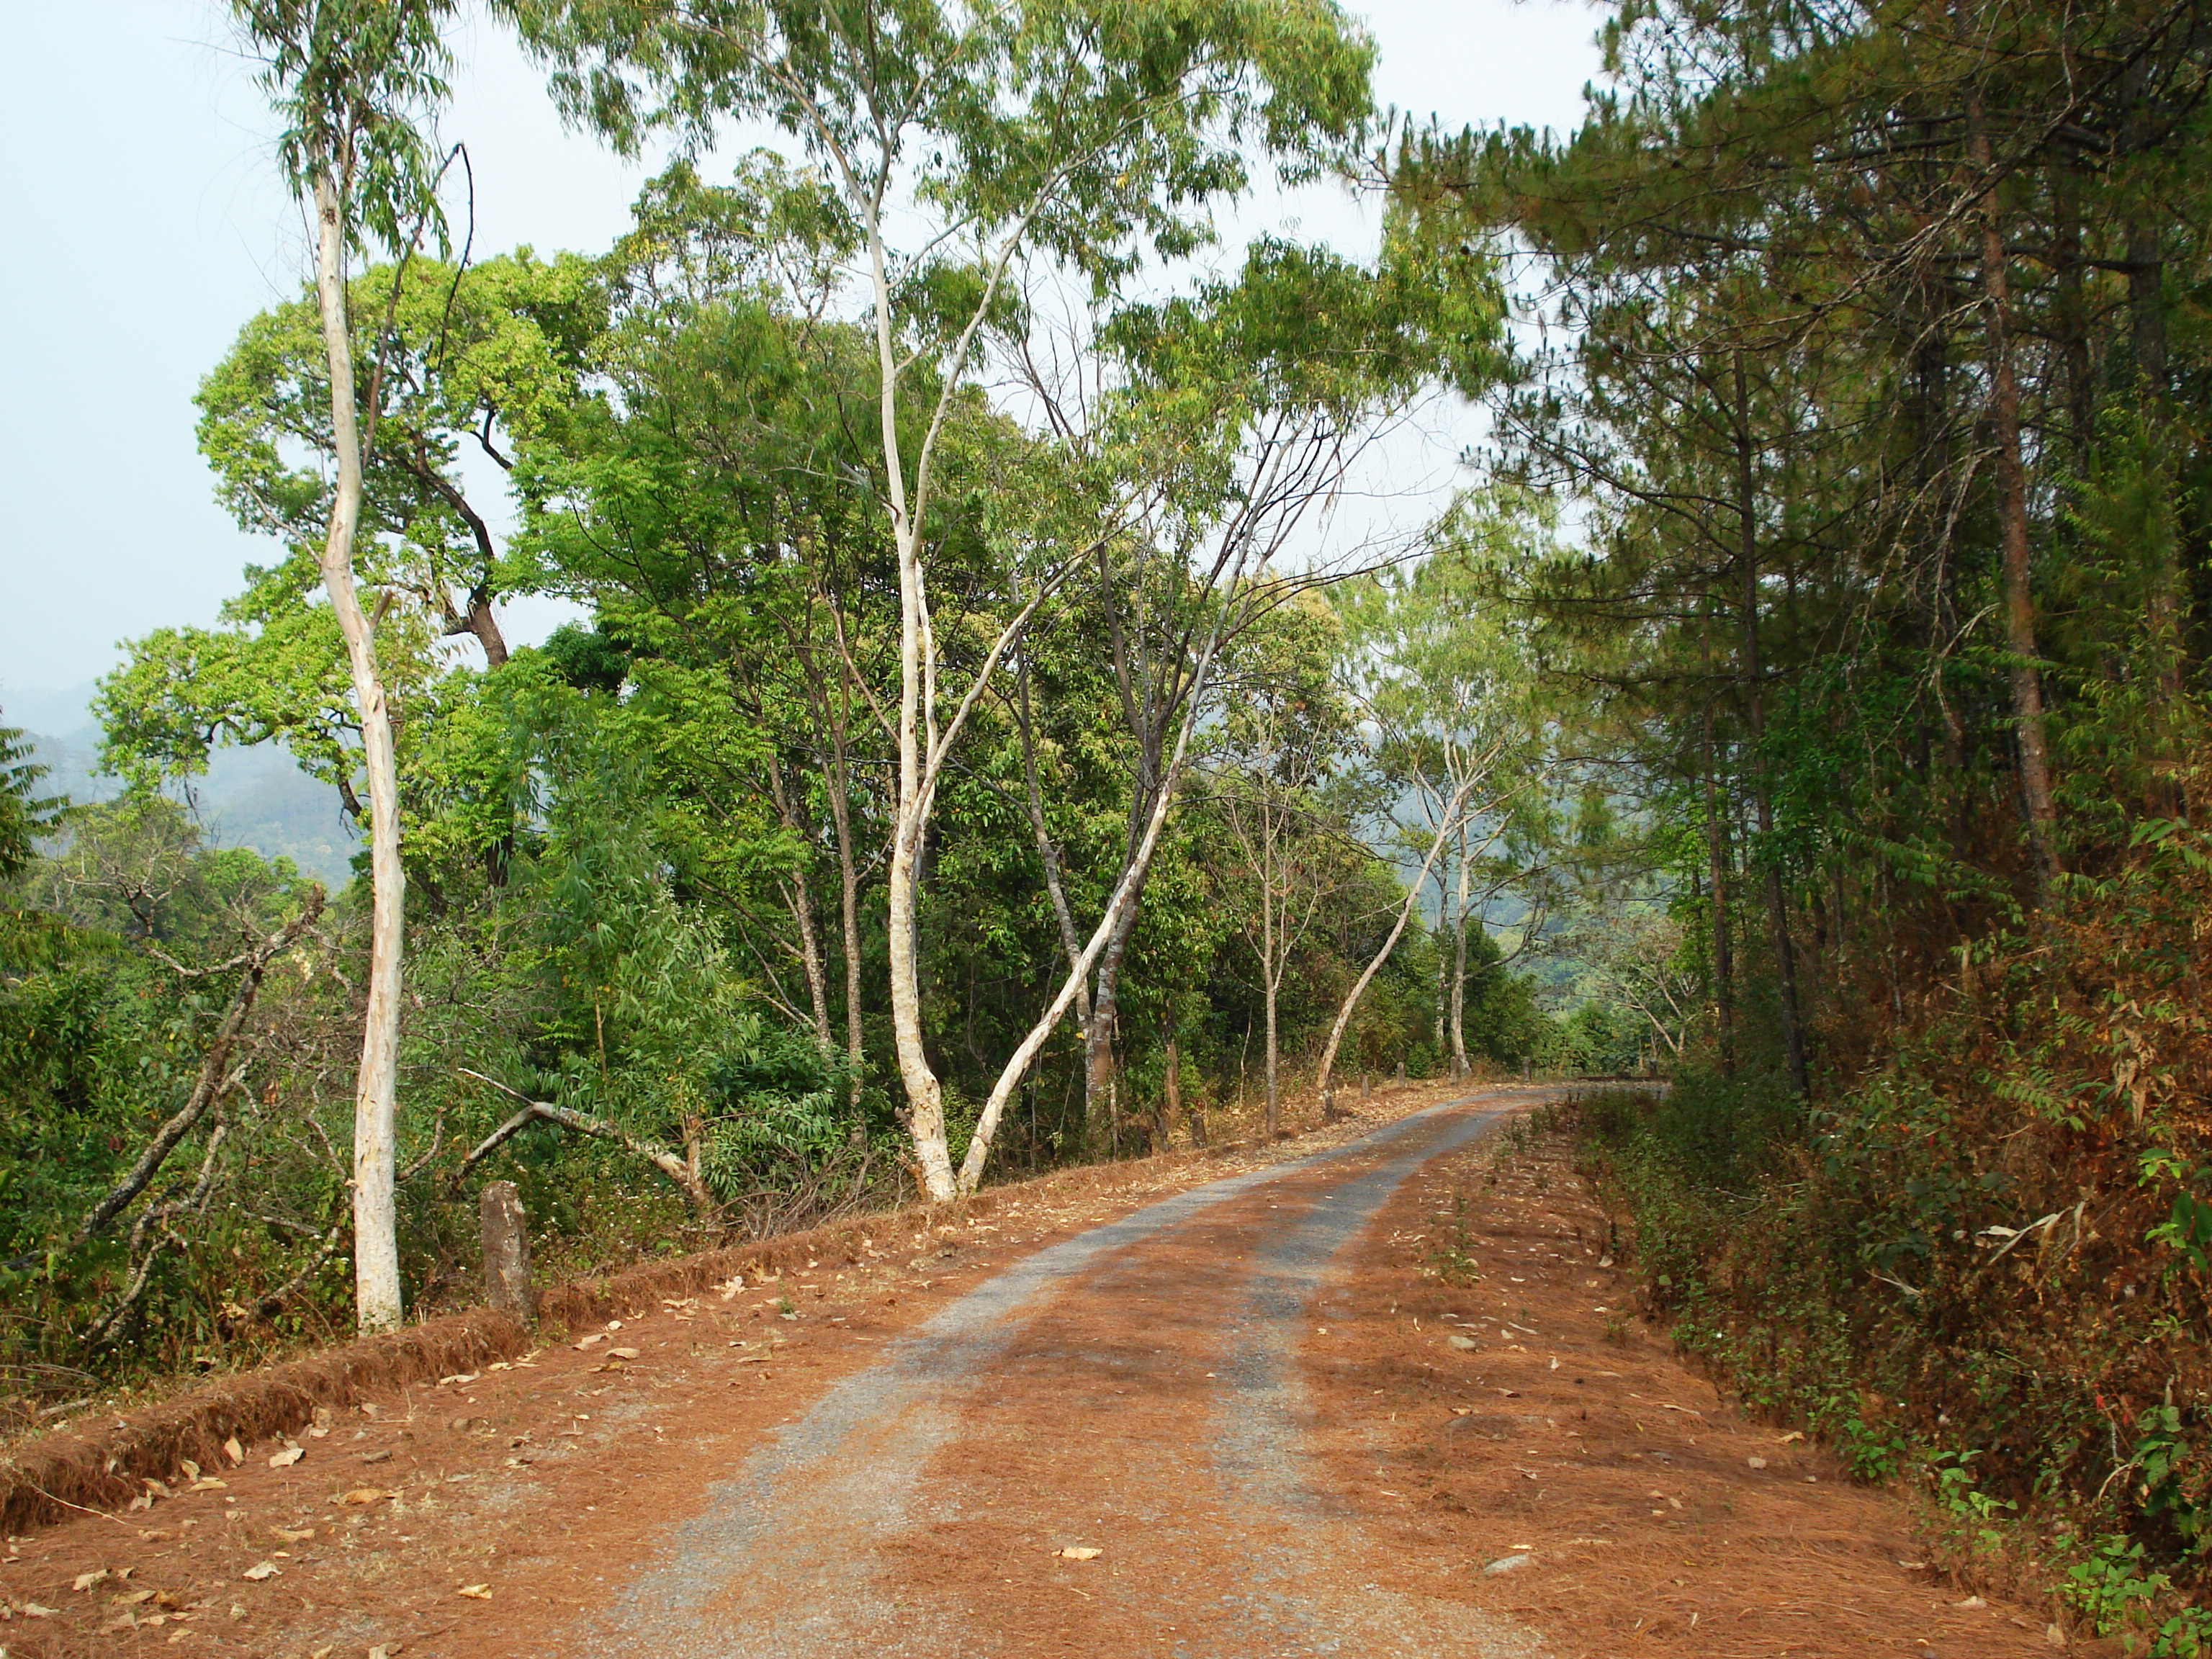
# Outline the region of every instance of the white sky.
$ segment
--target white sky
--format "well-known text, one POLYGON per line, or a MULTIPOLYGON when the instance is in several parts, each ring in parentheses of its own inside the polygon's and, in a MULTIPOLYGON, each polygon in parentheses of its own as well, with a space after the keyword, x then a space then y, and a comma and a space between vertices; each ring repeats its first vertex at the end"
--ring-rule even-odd
MULTIPOLYGON (((250 66, 234 55, 223 7, 208 0, 0 0, 8 46, 0 75, 0 222, 15 226, 16 253, 0 267, 0 707, 84 684, 116 665, 121 641, 161 625, 210 623, 249 560, 267 560, 273 549, 239 532, 216 506, 193 441, 192 391, 249 316, 296 292, 307 268, 299 217, 276 176, 269 119, 250 66)), ((1592 40, 1602 12, 1583 0, 1348 0, 1378 40, 1377 100, 1424 118, 1572 127, 1599 60, 1592 40)), ((459 38, 461 68, 444 131, 469 143, 477 181, 477 252, 604 248, 620 230, 644 173, 561 131, 534 73, 496 28, 477 23, 459 38)), ((1277 228, 1356 253, 1372 249, 1374 216, 1333 189, 1255 205, 1240 216, 1247 233, 1277 228)), ((1407 501, 1429 497, 1467 434, 1445 427, 1426 448, 1393 449, 1407 501)), ((526 602, 512 608, 510 639, 540 638, 557 611, 526 602)))

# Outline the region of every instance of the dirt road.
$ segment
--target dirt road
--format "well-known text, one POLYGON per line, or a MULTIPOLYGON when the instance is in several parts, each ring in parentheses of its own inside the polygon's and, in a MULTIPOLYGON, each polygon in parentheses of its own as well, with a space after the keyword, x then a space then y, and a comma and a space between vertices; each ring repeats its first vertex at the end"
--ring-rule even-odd
POLYGON ((905 1265, 861 1260, 699 1301, 332 1425, 283 1468, 256 1455, 215 1487, 158 1505, 152 1527, 90 1516, 15 1548, 1 1583, 12 1606, 52 1608, 0 1626, 0 1652, 30 1658, 175 1646, 187 1652, 506 1659, 524 1655, 661 1655, 721 1659, 1136 1654, 1227 1659, 1384 1656, 1928 1654, 1948 1659, 2050 1651, 2039 1615, 1983 1604, 1916 1566, 1897 1501, 1841 1482, 1827 1460, 1744 1419, 1625 1320, 1595 1212, 1541 1152, 1499 1164, 1484 1137, 1542 1091, 1490 1091, 1389 1122, 1354 1141, 1132 1206, 1109 1195, 1069 1207, 1010 1200, 905 1265))

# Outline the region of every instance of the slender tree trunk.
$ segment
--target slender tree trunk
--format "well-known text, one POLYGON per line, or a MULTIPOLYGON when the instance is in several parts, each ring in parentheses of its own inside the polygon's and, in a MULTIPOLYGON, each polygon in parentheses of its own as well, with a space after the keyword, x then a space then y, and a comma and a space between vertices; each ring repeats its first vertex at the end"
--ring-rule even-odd
POLYGON ((1164 1097, 1166 1118, 1163 1127, 1162 1140, 1164 1146, 1170 1141, 1176 1121, 1182 1112, 1182 1098, 1178 1043, 1175 1033, 1170 1030, 1165 1042, 1164 1097))
MULTIPOLYGON (((2047 903, 2052 882, 2063 869, 2057 845, 2057 822, 2045 714, 2039 676, 2031 569, 2026 477, 2021 450, 2020 397, 2011 340, 2009 278, 1995 185, 1987 184, 1978 205, 1981 279, 1987 313, 1987 335, 2006 636, 2013 662, 2009 674, 2018 735, 2021 786, 2039 900, 2047 903)), ((1970 161, 1987 180, 1993 171, 1983 95, 1978 87, 1969 89, 1966 100, 1970 161)))
POLYGON ((1458 869, 1452 957, 1452 978, 1449 1005, 1449 1033, 1453 1078, 1465 1078, 1470 1069, 1464 1033, 1464 1018, 1471 876, 1471 862, 1466 831, 1462 826, 1458 836, 1458 869))
MULTIPOLYGON (((2140 207, 2130 216, 2127 243, 2128 295, 2132 354, 2145 417, 2161 425, 2167 412, 2168 375, 2166 314, 2163 300, 2163 254, 2159 228, 2140 207)), ((2166 520, 2152 536, 2148 628, 2160 695, 2170 709, 2182 695, 2184 677, 2179 623, 2183 590, 2178 537, 2171 522, 2172 507, 2163 496, 2152 508, 2166 520)), ((2178 810, 2179 793, 2170 789, 2169 810, 2178 810)))
POLYGON ((684 1126, 684 1148, 682 1152, 653 1143, 605 1119, 550 1103, 534 1101, 488 1075, 462 1067, 459 1073, 523 1102, 522 1109, 499 1126, 465 1158, 449 1181, 448 1189, 457 1192, 465 1173, 533 1121, 550 1121, 569 1130, 617 1144, 653 1164, 684 1193, 698 1218, 708 1222, 720 1217, 720 1206, 704 1182, 700 1158, 699 1125, 696 1118, 686 1117, 684 1126))
POLYGON ((317 290, 330 379, 337 477, 320 569, 343 639, 359 715, 369 799, 372 896, 370 959, 362 1056, 357 1074, 352 1172, 357 1323, 363 1333, 393 1329, 402 1318, 395 1200, 397 1066, 404 946, 404 871, 401 864, 399 811, 392 723, 370 622, 362 608, 354 581, 353 550, 361 515, 363 471, 344 283, 345 231, 342 183, 328 161, 313 175, 317 222, 317 290))
POLYGON ((1701 730, 1705 762, 1705 833, 1712 910, 1712 943, 1718 1055, 1723 1075, 1733 1076, 1735 1067, 1735 1000, 1732 945, 1728 906, 1729 860, 1726 830, 1717 801, 1717 757, 1710 706, 1701 712, 1701 730))
MULTIPOLYGON (((887 879, 888 963, 895 1054, 906 1098, 909 1133, 924 1194, 934 1202, 956 1195, 947 1144, 941 1088, 927 1054, 923 1030, 919 969, 917 899, 920 859, 929 817, 919 732, 921 632, 918 591, 902 594, 902 696, 898 730, 898 782, 887 879)), ((918 553, 910 534, 901 530, 899 557, 902 587, 919 588, 918 553)))
MULTIPOLYGON (((1045 881, 1048 896, 1061 938, 1064 952, 1072 968, 1080 960, 1081 944, 1066 896, 1058 850, 1045 816, 1036 756, 1026 660, 1018 666, 1017 684, 1028 811, 1045 881)), ((1078 988, 1075 1006, 1079 1028, 1087 1034, 1091 1021, 1088 981, 1078 988)))
POLYGON ((1279 1131, 1280 1096, 1279 1092, 1278 1009, 1279 978, 1271 966, 1263 969, 1264 989, 1264 1058, 1265 1104, 1264 1122, 1266 1136, 1271 1142, 1279 1131))
POLYGON ((799 934, 803 971, 808 985, 816 1044, 826 1066, 833 1061, 836 1046, 828 1003, 826 964, 815 920, 811 888, 803 863, 809 844, 790 796, 780 759, 770 754, 768 763, 771 794, 783 827, 800 842, 803 861, 793 870, 785 895, 799 934))
MULTIPOLYGON (((210 1039, 196 1082, 185 1104, 163 1124, 128 1172, 88 1212, 69 1242, 68 1249, 76 1249, 108 1225, 151 1182, 179 1144, 238 1080, 245 1067, 234 1073, 229 1061, 271 963, 319 918, 325 903, 325 892, 319 884, 312 888, 299 915, 257 943, 246 954, 243 971, 225 1012, 210 1039)), ((5 1264, 9 1269, 28 1265, 36 1257, 23 1257, 5 1264)))
POLYGON ((2069 447, 2077 461, 2086 457, 2091 447, 2094 397, 2088 318, 2084 301, 2080 174, 2078 169, 2063 162, 2055 169, 2052 185, 2053 231, 2053 278, 2056 300, 2057 347, 2062 374, 2069 447))
POLYGON ((1119 975, 1140 915, 1143 891, 1149 879, 1149 865, 1137 872, 1130 903, 1119 918, 1098 963, 1091 1017, 1085 1027, 1086 1105, 1101 1098, 1105 1099, 1116 1135, 1120 1130, 1114 1042, 1118 1024, 1119 975))
POLYGON ((906 1099, 908 1133, 924 1195, 935 1203, 955 1197, 957 1188, 947 1145, 941 1085, 928 1056, 923 1029, 920 975, 918 896, 920 866, 933 794, 925 753, 926 728, 933 732, 933 648, 924 580, 919 501, 909 504, 897 419, 898 348, 893 338, 891 283, 881 234, 879 201, 870 203, 867 226, 878 364, 878 420, 900 600, 900 696, 896 730, 897 763, 890 848, 887 871, 888 976, 895 1056, 906 1099))
POLYGON ((1451 834, 1462 824, 1466 802, 1479 779, 1479 775, 1464 780, 1449 797, 1431 847, 1413 882, 1407 888, 1388 938, 1366 964, 1340 1008, 1321 1057, 1316 1083, 1325 1109, 1334 1105, 1330 1085, 1334 1063, 1343 1036, 1361 997, 1400 939, 1419 894, 1451 834))
POLYGON ((1794 951, 1779 863, 1771 854, 1773 820, 1764 750, 1764 673, 1759 640, 1755 482, 1747 386, 1742 352, 1738 348, 1732 361, 1736 410, 1735 441, 1740 528, 1739 565, 1741 627, 1750 740, 1753 795, 1760 840, 1769 854, 1765 858, 1764 888, 1784 1039, 1785 1060, 1794 1091, 1802 1097, 1809 1089, 1808 1071, 1800 1009, 1794 951))
MULTIPOLYGON (((984 1103, 958 1173, 957 1188, 961 1193, 972 1193, 978 1186, 1004 1108, 1047 1039, 1073 1002, 1085 979, 1115 937, 1123 936, 1154 860, 1186 759, 1197 705, 1194 698, 1184 717, 1170 766, 1161 775, 1151 811, 1139 838, 1097 925, 1054 1000, 1036 1021, 1004 1066, 984 1103)), ((1200 672, 1201 687, 1218 644, 1218 634, 1202 658, 1200 672)))
POLYGON ((844 722, 841 720, 834 729, 831 774, 827 781, 830 805, 838 851, 846 1017, 847 1060, 849 1071, 849 1103, 857 1108, 863 1094, 865 1062, 861 964, 859 921, 859 878, 852 838, 849 796, 849 763, 844 722))
POLYGON ((1936 275, 1929 274, 1922 279, 1923 343, 1917 355, 1921 431, 1915 459, 1929 558, 1930 638, 1937 665, 1933 684, 1942 734, 1942 799, 1948 834, 1954 856, 1965 857, 1969 833, 1966 723, 1942 673, 1957 636, 1956 573, 1953 558, 1954 511, 1948 318, 1952 309, 1936 275))
MULTIPOLYGON (((1439 948, 1432 1024, 1433 1048, 1440 1054, 1446 1052, 1449 1015, 1451 957, 1449 951, 1439 948)), ((1438 927, 1441 932, 1450 900, 1448 888, 1440 876, 1438 881, 1438 927)))
POLYGON ((1262 804, 1263 858, 1261 863, 1261 961, 1264 993, 1264 1024, 1265 1134, 1271 1142, 1279 1129, 1279 1115, 1278 1000, 1282 971, 1279 963, 1282 941, 1278 939, 1274 886, 1277 872, 1273 867, 1276 860, 1275 831, 1271 809, 1262 804))

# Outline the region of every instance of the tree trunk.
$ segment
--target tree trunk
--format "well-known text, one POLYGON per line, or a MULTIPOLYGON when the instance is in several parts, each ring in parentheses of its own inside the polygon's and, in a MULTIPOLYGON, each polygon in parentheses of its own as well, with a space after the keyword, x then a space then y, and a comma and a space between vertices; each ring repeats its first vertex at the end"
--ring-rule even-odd
POLYGON ((1149 876, 1149 864, 1137 873, 1130 903, 1119 918, 1096 969, 1096 989, 1085 1029, 1086 1098, 1086 1121, 1093 1103, 1103 1098, 1107 1103, 1114 1131, 1118 1136, 1119 1122, 1114 1043, 1117 1030, 1119 974, 1141 912, 1142 895, 1149 876))
MULTIPOLYGON (((907 798, 898 803, 887 883, 889 976, 895 1054, 906 1099, 908 1132, 923 1191, 931 1201, 945 1201, 957 1195, 947 1144, 941 1088, 927 1055, 921 1024, 916 908, 919 846, 927 816, 918 798, 907 798)), ((914 744, 902 735, 902 794, 907 757, 914 744)))
POLYGON ((1165 1115, 1161 1137, 1164 1146, 1170 1142, 1176 1121, 1182 1112, 1182 1100, 1178 1044, 1175 1035, 1171 1030, 1166 1037, 1164 1083, 1165 1115))
MULTIPOLYGON (((1018 694, 1028 811, 1045 881, 1048 896, 1061 937, 1063 950, 1072 968, 1079 961, 1082 949, 1066 892, 1058 853, 1044 811, 1036 757, 1026 659, 1018 670, 1018 694)), ((1079 987, 1074 1006, 1079 1030, 1087 1036, 1091 1023, 1091 1007, 1087 981, 1079 987)))
POLYGON ((2061 370, 2069 449, 2078 463, 2086 459, 2091 447, 2094 395, 2087 312, 2084 301, 2080 170, 2062 161, 2055 169, 2052 185, 2053 236, 2053 281, 2056 300, 2056 343, 2061 370))
POLYGON ((1465 1039, 1464 1019, 1470 896, 1471 862, 1464 827, 1458 835, 1459 852, 1449 1006, 1449 1031, 1452 1076, 1455 1079, 1466 1077, 1470 1070, 1465 1039))
MULTIPOLYGON (((952 1199, 957 1190, 948 1149, 941 1087, 927 1054, 921 1020, 917 908, 919 864, 930 815, 930 794, 923 759, 925 617, 918 531, 904 521, 903 509, 896 514, 895 535, 901 592, 901 697, 897 728, 898 767, 890 855, 887 874, 888 965, 895 1054, 906 1099, 908 1128, 924 1194, 933 1202, 952 1199)), ((883 410, 892 478, 898 478, 892 386, 885 382, 883 410)))
POLYGON ((856 1108, 861 1100, 865 1066, 861 970, 858 908, 859 887, 858 869, 852 842, 849 802, 849 771, 845 722, 841 719, 834 728, 832 769, 827 781, 829 800, 838 849, 846 1015, 847 1059, 850 1074, 848 1103, 856 1108))
MULTIPOLYGON (((200 1069, 186 1103, 162 1125, 127 1173, 88 1212, 70 1240, 68 1249, 77 1249, 113 1220, 151 1182, 179 1144, 238 1079, 230 1066, 230 1057, 251 1012, 270 964, 319 918, 325 903, 325 892, 319 884, 312 888, 300 915, 258 943, 246 954, 241 976, 204 1054, 200 1069)), ((4 1264, 12 1270, 36 1258, 26 1257, 4 1264)))
MULTIPOLYGON (((1124 936, 1156 854, 1187 753, 1196 705, 1194 699, 1178 734, 1173 761, 1163 777, 1141 836, 1098 923, 1053 1000, 1034 1023, 1002 1070, 984 1104, 958 1173, 957 1191, 969 1194, 976 1189, 1005 1106, 1046 1041, 1073 1004, 1085 979, 1114 937, 1124 936)), ((1218 635, 1201 659, 1201 676, 1210 670, 1218 635)))
POLYGON ((1717 801, 1717 757, 1709 706, 1700 714, 1705 762, 1705 833, 1712 908, 1712 939, 1718 1055, 1723 1075, 1733 1076, 1735 1067, 1734 975, 1728 901, 1729 862, 1726 831, 1717 801))
POLYGON ((356 1082, 352 1175, 357 1323, 364 1334, 393 1329, 403 1317, 396 1225, 396 1077, 404 944, 404 887, 396 765, 390 712, 376 658, 373 632, 354 586, 353 548, 361 514, 363 475, 343 274, 344 228, 341 182, 327 161, 313 176, 317 222, 317 289, 329 372, 337 475, 320 571, 344 641, 359 715, 369 799, 372 889, 371 948, 362 1055, 356 1082))
POLYGON ((1753 802, 1759 836, 1766 851, 1764 888, 1784 1039, 1785 1060, 1794 1091, 1802 1097, 1809 1091, 1808 1068, 1799 1004, 1794 950, 1789 929, 1785 896, 1778 862, 1771 854, 1773 820, 1764 750, 1763 664, 1759 647, 1756 501, 1747 383, 1741 348, 1734 353, 1733 369, 1736 408, 1735 442, 1738 483, 1740 608, 1753 802))
MULTIPOLYGON (((2009 674, 2018 735, 2021 776, 2039 902, 2048 902, 2052 881, 2061 872, 2045 715, 2039 677, 2031 571, 2026 477, 2021 450, 2020 398, 2011 341, 2009 282, 1995 185, 1986 182, 1978 206, 1981 278, 1987 313, 1987 344, 1991 380, 1990 401, 1996 448, 1996 473, 2007 647, 2013 659, 2009 674)), ((1978 87, 1968 90, 1966 103, 1970 161, 1987 181, 1993 171, 1983 95, 1978 87)))
POLYGON ((1407 890, 1393 927, 1381 948, 1370 959, 1340 1008, 1320 1060, 1316 1085, 1325 1110, 1333 1106, 1330 1082, 1334 1062, 1342 1038, 1360 998, 1401 938, 1419 895, 1451 833, 1462 826, 1466 802, 1480 775, 1463 780, 1444 806, 1437 834, 1417 875, 1407 890))
POLYGON ((803 861, 809 846, 787 787, 781 761, 771 753, 767 761, 772 798, 782 825, 800 842, 802 862, 793 869, 785 896, 799 934, 803 969, 808 986, 816 1043, 825 1066, 834 1062, 836 1043, 827 1000, 827 969, 814 917, 811 891, 803 861))
POLYGON ((1279 1109, 1278 1007, 1279 977, 1271 966, 1263 965, 1265 1019, 1264 1071, 1265 1074, 1265 1135, 1271 1142, 1279 1131, 1279 1109))
MULTIPOLYGON (((1449 951, 1439 948, 1432 1021, 1433 1047, 1439 1054, 1447 1051, 1450 985, 1451 959, 1449 951)), ((1449 900, 1448 889, 1443 880, 1438 878, 1438 927, 1441 931, 1449 900)))

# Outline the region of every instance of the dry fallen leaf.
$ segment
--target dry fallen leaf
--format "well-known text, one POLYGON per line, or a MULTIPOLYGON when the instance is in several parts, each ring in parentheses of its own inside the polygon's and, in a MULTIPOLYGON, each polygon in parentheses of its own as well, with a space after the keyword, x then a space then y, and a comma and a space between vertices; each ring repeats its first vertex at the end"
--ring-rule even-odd
POLYGON ((198 1479, 202 1472, 200 1464, 191 1459, 181 1459, 179 1465, 187 1479, 198 1479))
POLYGON ((492 1593, 487 1584, 479 1583, 460 1587, 456 1593, 464 1597, 479 1600, 492 1600, 492 1593))
POLYGON ((76 1576, 72 1583, 72 1589, 78 1592, 88 1591, 110 1577, 109 1571, 103 1569, 86 1572, 76 1576))
POLYGON ((365 1487, 350 1490, 343 1494, 342 1501, 349 1504, 369 1504, 380 1501, 387 1495, 380 1489, 365 1487))
POLYGON ((304 1449, 295 1444, 286 1448, 270 1455, 267 1460, 270 1467, 273 1468, 289 1468, 299 1462, 304 1455, 304 1449))
POLYGON ((1768 1462, 1764 1458, 1754 1455, 1747 1458, 1747 1466, 1755 1470, 1766 1468, 1768 1462))
POLYGON ((610 1350, 611 1357, 624 1360, 635 1360, 641 1357, 641 1351, 635 1347, 619 1346, 610 1350))
POLYGON ((1803 1441, 1806 1437, 1802 1431, 1790 1431, 1778 1437, 1776 1443, 1785 1444, 1803 1441))
POLYGON ((1103 1553, 1100 1548, 1088 1547, 1066 1547, 1057 1552, 1060 1556, 1071 1560, 1085 1561, 1095 1559, 1103 1553))
POLYGON ((27 1618, 44 1619, 55 1616, 58 1610, 33 1602, 22 1603, 21 1610, 27 1618))
POLYGON ((246 1580, 259 1582, 277 1576, 282 1570, 270 1561, 264 1560, 245 1571, 242 1576, 246 1580))
POLYGON ((222 1449, 234 1465, 242 1464, 244 1458, 244 1450, 237 1437, 234 1436, 225 1440, 222 1449))
POLYGON ((204 1476, 194 1481, 187 1490, 193 1492, 226 1489, 227 1483, 218 1478, 204 1476))
POLYGON ((312 1540, 315 1535, 315 1530, 312 1528, 295 1529, 276 1528, 272 1529, 276 1537, 288 1543, 295 1543, 312 1540))
POLYGON ((581 1350, 588 1348, 605 1340, 605 1333, 595 1333, 582 1338, 573 1345, 575 1349, 581 1350))

